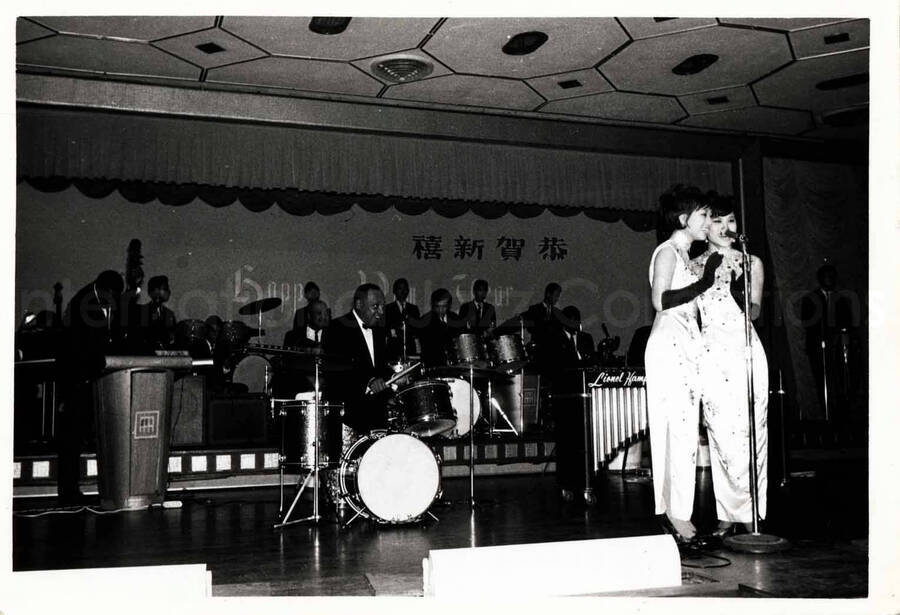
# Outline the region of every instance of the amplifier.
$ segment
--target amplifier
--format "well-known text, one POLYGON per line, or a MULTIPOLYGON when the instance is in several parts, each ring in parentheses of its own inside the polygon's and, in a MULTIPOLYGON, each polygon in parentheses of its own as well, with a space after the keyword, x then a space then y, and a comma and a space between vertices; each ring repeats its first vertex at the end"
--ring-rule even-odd
POLYGON ((206 438, 208 446, 253 445, 267 444, 267 430, 268 398, 263 394, 246 394, 211 398, 208 406, 206 438))

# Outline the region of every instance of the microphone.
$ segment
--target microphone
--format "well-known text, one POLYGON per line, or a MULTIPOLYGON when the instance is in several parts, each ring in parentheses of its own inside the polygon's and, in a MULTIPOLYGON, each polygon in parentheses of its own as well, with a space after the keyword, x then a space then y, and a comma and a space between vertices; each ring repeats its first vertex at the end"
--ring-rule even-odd
POLYGON ((728 237, 736 240, 743 243, 746 242, 746 236, 735 232, 730 230, 726 230, 724 234, 728 237))

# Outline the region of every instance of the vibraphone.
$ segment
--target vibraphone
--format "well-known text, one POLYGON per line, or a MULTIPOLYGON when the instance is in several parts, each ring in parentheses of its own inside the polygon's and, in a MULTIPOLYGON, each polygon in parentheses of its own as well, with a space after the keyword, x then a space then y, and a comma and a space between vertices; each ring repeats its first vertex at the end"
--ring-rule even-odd
POLYGON ((648 428, 648 417, 644 369, 640 368, 595 368, 587 372, 587 383, 591 399, 590 450, 586 452, 590 457, 590 462, 594 472, 598 471, 609 463, 619 452, 633 443, 646 436, 648 428))

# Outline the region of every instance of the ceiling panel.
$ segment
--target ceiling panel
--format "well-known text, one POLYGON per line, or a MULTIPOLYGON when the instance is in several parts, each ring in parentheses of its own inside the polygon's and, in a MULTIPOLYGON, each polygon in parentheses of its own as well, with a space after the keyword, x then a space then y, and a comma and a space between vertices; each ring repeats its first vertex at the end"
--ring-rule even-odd
POLYGON ((55 34, 54 31, 26 19, 16 19, 16 44, 55 34))
POLYGON ((542 103, 543 99, 524 83, 520 81, 468 75, 451 75, 412 83, 392 86, 384 93, 383 98, 420 101, 449 104, 461 104, 469 106, 525 110, 532 110, 542 103))
POLYGON ((207 82, 286 88, 305 91, 355 95, 376 96, 383 86, 380 82, 347 63, 291 58, 269 57, 238 64, 209 70, 207 77, 207 82))
POLYGON ((869 27, 868 20, 856 20, 822 27, 812 28, 791 33, 789 37, 796 57, 802 59, 820 55, 867 48, 869 44, 869 27))
POLYGON ((560 113, 614 120, 650 122, 671 124, 686 114, 675 99, 668 97, 616 92, 600 94, 551 102, 541 108, 541 112, 552 113, 560 113))
POLYGON ((569 98, 614 90, 596 69, 587 69, 580 71, 576 71, 531 79, 526 82, 546 99, 553 100, 569 98))
MULTIPOLYGON (((343 32, 326 36, 310 30, 311 17, 33 17, 17 19, 17 71, 71 76, 73 71, 90 73, 91 78, 137 83, 175 83, 180 87, 337 100, 343 99, 421 108, 456 107, 469 113, 539 113, 549 120, 608 121, 690 126, 694 128, 760 134, 768 132, 830 138, 847 135, 865 139, 865 129, 826 126, 822 116, 868 103, 869 22, 865 19, 831 18, 794 19, 676 18, 351 18, 343 32), (536 33, 537 48, 510 56, 502 47, 522 33, 536 33), (389 63, 392 75, 374 70, 389 63), (807 125, 810 117, 822 130, 807 125)), ((843 121, 867 121, 865 114, 856 114, 843 121)))
POLYGON ((266 53, 228 33, 216 28, 165 39, 153 45, 194 64, 198 65, 204 68, 211 68, 249 60, 265 56, 266 53))
POLYGON ((812 117, 809 112, 793 110, 755 107, 711 113, 688 117, 679 122, 680 125, 698 127, 732 130, 747 132, 792 135, 797 135, 813 126, 812 117))
POLYGON ((150 41, 215 26, 215 18, 211 16, 175 17, 154 16, 150 18, 141 16, 66 16, 64 17, 38 17, 32 18, 44 25, 62 33, 120 38, 144 41, 150 41))
POLYGON ((868 68, 869 54, 867 49, 834 55, 821 56, 796 62, 761 80, 752 86, 760 103, 764 105, 809 109, 819 111, 846 107, 868 102, 868 68))
POLYGON ((742 108, 756 105, 756 101, 750 86, 739 86, 739 87, 714 90, 678 97, 678 99, 689 114, 693 115, 742 108))
POLYGON ((626 34, 613 18, 585 19, 448 19, 423 48, 456 72, 482 75, 513 77, 524 79, 593 67, 606 56, 628 40, 626 34), (525 55, 508 55, 501 50, 515 35, 528 32, 543 32, 548 38, 535 52, 525 55))
POLYGON ((743 85, 789 62, 792 58, 786 35, 768 32, 729 28, 718 26, 636 41, 598 68, 617 89, 641 92, 680 95, 713 89, 743 85), (674 74, 673 69, 687 59, 700 55, 716 57, 715 62, 699 73, 686 75, 674 74))
POLYGON ((620 22, 633 39, 641 39, 715 25, 719 22, 714 18, 678 18, 646 17, 644 18, 620 18, 620 22))
POLYGON ((17 45, 17 63, 38 67, 70 69, 124 76, 156 76, 180 79, 199 79, 200 69, 147 44, 61 35, 17 45))
POLYGON ((440 21, 436 18, 419 19, 379 18, 352 18, 345 30, 341 34, 327 35, 317 34, 309 29, 310 17, 233 17, 225 16, 221 27, 274 54, 322 59, 345 60, 355 60, 415 48, 425 39, 432 28, 440 21))
POLYGON ((845 21, 845 18, 720 18, 719 21, 724 24, 729 24, 763 28, 767 28, 788 31, 793 31, 816 26, 845 21))

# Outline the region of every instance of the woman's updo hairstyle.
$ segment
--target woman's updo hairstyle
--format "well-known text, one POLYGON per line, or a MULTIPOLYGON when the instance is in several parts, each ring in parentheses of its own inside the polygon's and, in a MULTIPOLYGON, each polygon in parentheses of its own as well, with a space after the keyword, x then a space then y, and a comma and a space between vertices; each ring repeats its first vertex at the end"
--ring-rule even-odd
POLYGON ((695 211, 709 206, 708 196, 695 186, 687 186, 677 183, 659 197, 659 220, 660 230, 666 235, 685 227, 679 219, 682 214, 689 216, 695 211))

